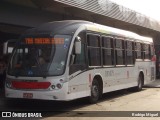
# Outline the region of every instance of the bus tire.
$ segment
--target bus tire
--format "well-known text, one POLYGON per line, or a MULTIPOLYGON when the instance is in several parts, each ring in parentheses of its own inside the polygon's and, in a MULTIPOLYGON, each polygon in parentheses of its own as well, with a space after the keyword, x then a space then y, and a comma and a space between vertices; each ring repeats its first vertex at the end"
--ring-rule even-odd
POLYGON ((99 100, 100 96, 100 87, 98 82, 97 79, 94 79, 92 83, 91 90, 91 96, 89 97, 90 103, 95 103, 99 100))
POLYGON ((140 73, 138 79, 138 84, 136 88, 134 89, 137 91, 141 91, 143 86, 143 75, 144 74, 140 73))

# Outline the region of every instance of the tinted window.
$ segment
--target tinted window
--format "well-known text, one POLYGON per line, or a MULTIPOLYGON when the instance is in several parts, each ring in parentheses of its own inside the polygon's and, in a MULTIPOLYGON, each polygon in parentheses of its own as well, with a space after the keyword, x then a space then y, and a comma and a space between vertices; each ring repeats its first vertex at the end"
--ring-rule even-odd
POLYGON ((102 37, 102 49, 103 63, 104 66, 109 66, 114 64, 114 59, 113 44, 113 38, 111 37, 109 37, 105 36, 107 37, 102 37))
POLYGON ((118 48, 121 49, 124 47, 123 44, 123 40, 119 39, 116 39, 115 46, 118 50, 118 48))
POLYGON ((143 59, 142 46, 142 44, 138 42, 136 43, 135 44, 135 58, 138 59, 143 59))
POLYGON ((89 62, 89 66, 100 66, 101 65, 100 58, 100 49, 96 48, 88 48, 88 56, 89 62))
POLYGON ((112 48, 113 46, 113 38, 109 37, 102 37, 102 47, 108 48, 112 48))
POLYGON ((144 59, 150 59, 150 49, 149 44, 144 44, 144 59))
POLYGON ((103 65, 109 65, 107 66, 111 65, 115 64, 114 63, 113 59, 114 61, 113 56, 113 50, 109 49, 104 49, 102 50, 103 56, 103 65))
POLYGON ((126 44, 126 63, 127 65, 131 65, 134 64, 134 52, 133 49, 134 51, 133 46, 133 42, 131 41, 127 41, 126 44))
POLYGON ((150 50, 151 58, 154 54, 154 46, 152 45, 150 45, 150 50))
POLYGON ((100 47, 100 45, 99 36, 93 35, 88 35, 87 38, 87 42, 88 46, 100 47))
POLYGON ((96 35, 89 35, 91 34, 87 35, 87 44, 88 48, 87 46, 88 50, 88 58, 89 66, 101 66, 101 56, 100 41, 100 37, 96 35))
POLYGON ((115 44, 115 48, 116 46, 115 51, 116 61, 116 65, 125 65, 125 60, 124 47, 124 41, 120 39, 116 39, 115 44))
POLYGON ((124 51, 122 50, 116 50, 116 59, 117 57, 116 61, 116 65, 124 65, 124 53, 123 55, 124 51))

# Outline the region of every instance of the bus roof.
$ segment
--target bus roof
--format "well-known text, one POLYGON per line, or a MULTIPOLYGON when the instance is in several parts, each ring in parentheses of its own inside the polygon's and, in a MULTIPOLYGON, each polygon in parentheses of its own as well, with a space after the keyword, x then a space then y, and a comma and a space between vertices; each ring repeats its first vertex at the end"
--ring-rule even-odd
POLYGON ((43 24, 38 27, 28 30, 27 30, 25 34, 29 35, 30 33, 30 35, 35 34, 33 35, 38 34, 72 34, 81 26, 85 24, 94 24, 92 23, 87 21, 77 20, 65 20, 63 21, 58 21, 50 22, 43 24))
POLYGON ((63 34, 74 34, 79 27, 84 25, 85 27, 86 25, 86 30, 97 32, 103 33, 107 34, 120 36, 126 38, 131 38, 148 42, 153 42, 152 38, 141 36, 133 32, 128 31, 115 28, 102 25, 87 21, 79 20, 65 20, 63 21, 59 21, 49 22, 41 25, 41 26, 28 30, 24 35, 37 35, 42 34, 46 35, 63 34))
POLYGON ((102 25, 94 23, 93 24, 95 25, 85 25, 87 26, 87 30, 96 31, 97 32, 104 33, 110 35, 114 35, 126 38, 128 38, 140 40, 146 42, 153 42, 153 39, 149 37, 141 36, 133 32, 128 31, 120 29, 115 28, 102 25))

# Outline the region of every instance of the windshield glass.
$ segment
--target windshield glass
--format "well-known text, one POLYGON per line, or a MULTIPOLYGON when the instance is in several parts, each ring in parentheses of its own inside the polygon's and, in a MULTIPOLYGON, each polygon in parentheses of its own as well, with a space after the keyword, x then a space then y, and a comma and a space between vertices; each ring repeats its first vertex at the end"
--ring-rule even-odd
POLYGON ((22 39, 19 44, 14 51, 10 63, 9 62, 8 74, 16 76, 43 76, 41 77, 48 76, 53 76, 62 75, 64 72, 65 67, 67 58, 67 55, 71 39, 71 36, 67 35, 56 35, 52 38, 42 37, 32 37, 22 38, 22 39))

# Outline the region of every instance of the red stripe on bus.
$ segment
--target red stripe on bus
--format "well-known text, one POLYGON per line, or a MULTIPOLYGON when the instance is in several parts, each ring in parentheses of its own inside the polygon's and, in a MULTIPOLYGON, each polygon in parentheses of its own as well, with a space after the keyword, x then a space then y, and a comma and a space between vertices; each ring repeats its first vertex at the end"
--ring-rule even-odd
POLYGON ((12 81, 12 87, 18 89, 46 89, 52 84, 49 82, 26 82, 16 81, 12 81))

